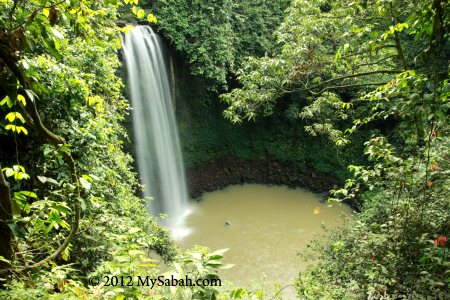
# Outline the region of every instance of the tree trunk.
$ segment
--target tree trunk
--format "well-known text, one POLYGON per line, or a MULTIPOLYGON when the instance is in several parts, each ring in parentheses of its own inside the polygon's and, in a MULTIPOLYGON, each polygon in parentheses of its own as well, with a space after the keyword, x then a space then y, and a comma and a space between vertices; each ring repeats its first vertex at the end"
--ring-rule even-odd
MULTIPOLYGON (((14 253, 12 245, 13 235, 8 223, 13 220, 11 197, 10 187, 9 183, 5 179, 2 169, 0 164, 0 256, 2 256, 8 260, 12 261, 14 257, 14 253)), ((0 261, 0 269, 4 269, 10 267, 9 264, 3 261, 0 261)), ((3 288, 4 281, 2 280, 0 282, 0 288, 3 288)), ((3 279, 8 275, 0 275, 0 279, 3 279)))

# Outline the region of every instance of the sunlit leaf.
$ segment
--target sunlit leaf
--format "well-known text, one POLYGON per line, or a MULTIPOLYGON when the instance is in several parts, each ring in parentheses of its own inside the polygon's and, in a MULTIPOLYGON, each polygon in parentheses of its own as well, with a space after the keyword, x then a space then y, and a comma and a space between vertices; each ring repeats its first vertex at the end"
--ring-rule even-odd
POLYGON ((79 177, 79 181, 81 185, 82 185, 84 189, 89 190, 90 190, 92 186, 90 182, 85 179, 86 178, 81 177, 80 179, 79 177))
POLYGON ((147 15, 147 18, 148 22, 152 23, 156 23, 157 21, 156 17, 152 14, 151 13, 147 15))
POLYGON ((145 15, 145 11, 143 9, 139 9, 136 14, 137 17, 139 18, 143 18, 145 15))
POLYGON ((25 107, 26 103, 25 97, 19 94, 18 96, 17 94, 17 101, 21 102, 25 107))
POLYGON ((19 193, 28 197, 31 197, 37 199, 37 195, 33 192, 29 191, 20 191, 19 193))

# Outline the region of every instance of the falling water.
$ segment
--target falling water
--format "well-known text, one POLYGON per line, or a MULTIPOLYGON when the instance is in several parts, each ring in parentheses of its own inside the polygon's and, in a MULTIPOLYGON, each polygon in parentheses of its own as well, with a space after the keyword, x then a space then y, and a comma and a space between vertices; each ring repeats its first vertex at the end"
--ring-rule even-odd
POLYGON ((160 39, 149 26, 137 26, 125 35, 123 46, 123 51, 127 67, 133 111, 133 121, 138 167, 141 179, 146 187, 145 195, 155 198, 150 203, 150 212, 155 215, 162 213, 168 214, 169 218, 165 220, 165 224, 170 227, 179 227, 184 215, 187 211, 187 196, 182 157, 174 112, 173 101, 171 96, 168 73, 165 62, 160 39))

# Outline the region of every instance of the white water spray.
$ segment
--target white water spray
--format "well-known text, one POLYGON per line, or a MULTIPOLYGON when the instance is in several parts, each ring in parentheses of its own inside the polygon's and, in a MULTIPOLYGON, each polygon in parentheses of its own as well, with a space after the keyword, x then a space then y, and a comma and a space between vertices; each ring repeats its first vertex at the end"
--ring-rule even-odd
POLYGON ((127 67, 133 111, 133 122, 138 168, 141 179, 146 188, 145 195, 155 198, 150 203, 150 212, 154 215, 163 213, 169 216, 163 223, 173 229, 174 237, 184 235, 183 220, 188 211, 187 206, 188 199, 180 144, 176 124, 167 68, 165 62, 160 39, 149 26, 137 26, 125 35, 123 46, 123 51, 127 67))

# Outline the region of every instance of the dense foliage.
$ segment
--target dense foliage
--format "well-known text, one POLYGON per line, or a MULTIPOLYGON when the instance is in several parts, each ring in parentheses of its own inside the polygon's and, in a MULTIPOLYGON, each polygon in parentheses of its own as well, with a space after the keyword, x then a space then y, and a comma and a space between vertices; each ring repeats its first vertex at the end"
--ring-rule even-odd
POLYGON ((288 105, 279 105, 270 118, 261 118, 253 122, 245 122, 237 126, 222 117, 223 110, 227 108, 216 95, 207 92, 199 80, 188 74, 185 68, 176 66, 175 71, 177 78, 177 108, 178 129, 179 130, 186 170, 205 161, 210 161, 223 157, 254 160, 263 159, 269 159, 296 165, 306 169, 311 168, 317 173, 321 173, 344 180, 349 174, 346 166, 351 163, 362 163, 364 159, 359 156, 365 139, 369 133, 365 132, 355 134, 353 142, 337 153, 334 143, 325 137, 312 137, 303 130, 304 121, 290 116, 290 110, 288 105), (360 160, 355 162, 355 158, 360 160))
POLYGON ((223 0, 205 1, 171 0, 161 0, 159 1, 143 1, 155 14, 158 20, 157 26, 163 34, 186 58, 190 65, 193 74, 209 80, 210 87, 226 86, 229 81, 228 75, 238 67, 246 56, 251 55, 261 56, 267 53, 272 53, 275 48, 275 41, 272 33, 280 23, 283 17, 283 12, 287 7, 290 1, 286 0, 277 1, 255 0, 245 1, 223 0))
POLYGON ((366 166, 349 166, 354 175, 342 189, 334 191, 335 200, 360 199, 365 206, 363 213, 342 230, 335 233, 320 249, 321 263, 301 274, 297 282, 298 295, 311 299, 416 298, 444 299, 449 292, 449 259, 447 238, 449 234, 449 146, 448 61, 449 7, 447 2, 438 0, 428 1, 309 1, 297 0, 292 3, 288 16, 276 34, 283 48, 277 56, 261 58, 249 58, 237 74, 242 87, 222 96, 229 106, 224 115, 234 122, 256 118, 258 114, 270 115, 282 95, 295 94, 304 101, 292 102, 293 115, 308 121, 305 130, 313 135, 326 134, 339 146, 349 143, 356 131, 373 130, 374 136, 366 142, 365 154, 371 162, 366 166))
MULTIPOLYGON (((154 278, 162 274, 150 256, 151 251, 158 253, 164 261, 175 261, 174 265, 167 267, 167 272, 177 277, 188 275, 192 278, 218 278, 213 269, 221 267, 222 252, 209 253, 208 249, 198 248, 186 253, 179 253, 168 233, 160 227, 145 209, 145 200, 136 197, 136 190, 141 188, 131 167, 132 158, 122 150, 128 140, 126 131, 121 124, 130 109, 128 101, 122 97, 123 83, 115 74, 120 65, 117 54, 121 46, 121 29, 112 21, 118 19, 117 10, 122 3, 117 1, 0 1, 0 114, 1 118, 0 181, 0 298, 15 299, 89 299, 93 298, 122 299, 126 297, 145 298, 153 294, 156 299, 171 299, 182 296, 197 299, 214 298, 219 292, 217 287, 162 287, 156 291, 145 285, 127 289, 101 284, 97 287, 87 280, 93 276, 147 276, 154 278)), ((142 9, 132 6, 132 11, 138 19, 144 17, 142 9)), ((138 1, 123 1, 135 5, 138 1)))
MULTIPOLYGON (((153 11, 159 20, 158 29, 188 61, 192 74, 205 79, 209 89, 228 86, 237 77, 239 87, 221 96, 228 106, 223 115, 234 123, 255 119, 260 115, 274 117, 238 128, 201 114, 215 114, 223 108, 209 92, 191 96, 196 100, 179 105, 179 117, 196 122, 181 125, 186 150, 190 164, 224 155, 253 158, 268 157, 308 165, 326 173, 353 159, 349 170, 353 175, 342 188, 332 191, 334 201, 360 201, 363 211, 317 245, 319 263, 299 275, 295 286, 302 299, 423 299, 428 298, 445 299, 450 292, 449 229, 450 146, 449 131, 449 4, 442 0, 379 0, 349 1, 327 0, 294 0, 276 33, 277 43, 272 33, 282 20, 289 1, 204 1, 160 0, 154 2, 144 1, 144 7, 153 11), (348 144, 357 144, 366 137, 364 154, 348 144), (340 148, 337 155, 331 152, 333 144, 340 148), (304 133, 323 136, 317 141, 304 133)), ((131 167, 132 159, 123 149, 129 138, 122 124, 131 107, 123 95, 123 84, 117 74, 121 36, 128 28, 118 28, 114 21, 120 19, 119 8, 134 19, 155 22, 155 17, 137 6, 137 0, 115 0, 93 1, 0 0, 0 298, 109 299, 168 299, 263 298, 263 293, 237 289, 225 294, 226 287, 139 287, 89 286, 89 277, 106 275, 125 276, 147 275, 154 278, 162 274, 182 277, 218 279, 215 269, 225 266, 220 263, 224 250, 213 252, 201 247, 184 252, 178 250, 169 236, 145 210, 145 200, 135 196, 140 186, 131 167), (165 273, 161 272, 152 258, 155 251, 169 264, 165 273)), ((204 81, 195 88, 207 90, 204 81)))

